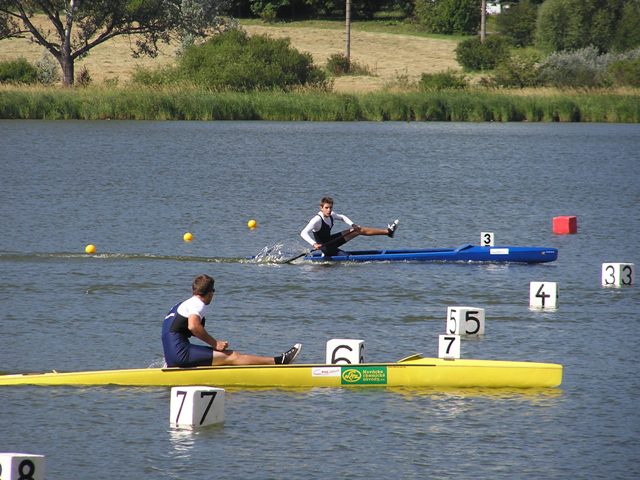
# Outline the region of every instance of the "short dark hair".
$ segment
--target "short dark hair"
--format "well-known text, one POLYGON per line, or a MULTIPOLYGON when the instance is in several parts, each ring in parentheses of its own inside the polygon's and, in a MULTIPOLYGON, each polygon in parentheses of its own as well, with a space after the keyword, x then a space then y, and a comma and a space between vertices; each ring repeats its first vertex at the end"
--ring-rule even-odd
POLYGON ((332 197, 326 196, 321 198, 320 204, 321 206, 325 204, 329 204, 333 205, 334 203, 334 201, 332 197))
POLYGON ((212 277, 205 274, 201 274, 196 276, 192 284, 192 289, 193 295, 206 295, 210 292, 214 290, 214 280, 212 277))

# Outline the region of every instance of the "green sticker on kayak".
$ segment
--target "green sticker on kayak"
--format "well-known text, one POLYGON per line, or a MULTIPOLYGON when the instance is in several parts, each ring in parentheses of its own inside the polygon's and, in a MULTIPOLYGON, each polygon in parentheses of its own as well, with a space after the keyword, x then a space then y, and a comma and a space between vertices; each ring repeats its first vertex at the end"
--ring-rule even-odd
POLYGON ((355 365, 353 366, 346 366, 341 368, 341 384, 345 385, 354 384, 387 384, 387 366, 378 366, 374 367, 370 366, 359 366, 355 365))

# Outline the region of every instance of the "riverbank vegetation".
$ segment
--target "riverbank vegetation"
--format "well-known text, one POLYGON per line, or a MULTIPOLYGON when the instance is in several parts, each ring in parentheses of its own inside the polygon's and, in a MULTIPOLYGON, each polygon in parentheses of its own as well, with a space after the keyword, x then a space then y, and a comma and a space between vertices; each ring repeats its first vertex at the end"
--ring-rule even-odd
POLYGON ((61 72, 51 53, 27 58, 0 54, 0 118, 199 120, 264 119, 273 120, 349 120, 570 121, 639 122, 640 37, 631 26, 640 23, 640 0, 632 0, 623 8, 605 10, 600 0, 521 0, 490 20, 487 38, 476 34, 479 15, 475 0, 455 1, 390 0, 382 2, 386 9, 382 18, 372 5, 377 2, 353 1, 354 15, 351 58, 343 55, 344 22, 335 18, 337 10, 326 10, 331 2, 263 1, 236 2, 237 14, 251 14, 260 17, 230 23, 224 20, 224 28, 206 40, 186 42, 183 36, 168 43, 173 50, 167 55, 158 48, 162 60, 141 64, 130 61, 133 38, 124 43, 114 36, 107 50, 97 45, 86 61, 81 55, 72 88, 56 87, 63 77, 69 86, 69 73, 61 72), (594 31, 593 16, 597 13, 605 23, 594 31))
POLYGON ((461 121, 592 122, 640 123, 640 91, 633 89, 593 91, 542 89, 526 89, 515 92, 485 89, 454 89, 435 91, 392 92, 388 91, 363 94, 339 94, 310 89, 294 91, 215 92, 199 88, 118 88, 92 87, 73 89, 37 87, 0 87, 0 118, 10 119, 81 120, 261 120, 284 121, 461 121))

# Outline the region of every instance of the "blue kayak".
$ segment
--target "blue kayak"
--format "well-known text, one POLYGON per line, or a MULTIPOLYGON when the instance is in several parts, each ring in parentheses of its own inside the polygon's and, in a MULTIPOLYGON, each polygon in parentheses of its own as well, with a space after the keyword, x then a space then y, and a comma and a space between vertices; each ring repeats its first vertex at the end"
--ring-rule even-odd
POLYGON ((456 248, 446 249, 442 248, 434 249, 377 250, 359 251, 342 251, 338 254, 330 257, 323 256, 322 252, 316 251, 304 256, 304 260, 310 261, 329 262, 411 261, 454 262, 505 262, 538 263, 556 261, 558 254, 557 248, 539 247, 498 246, 492 247, 466 244, 456 248))

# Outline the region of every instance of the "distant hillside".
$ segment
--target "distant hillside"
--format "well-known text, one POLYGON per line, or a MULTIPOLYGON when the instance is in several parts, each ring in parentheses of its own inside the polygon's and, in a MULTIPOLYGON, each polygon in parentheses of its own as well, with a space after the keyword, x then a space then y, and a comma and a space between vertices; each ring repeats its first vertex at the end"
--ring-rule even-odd
MULTIPOLYGON (((447 39, 438 39, 396 34, 364 32, 351 30, 351 60, 367 67, 373 76, 344 77, 336 78, 335 91, 364 92, 377 90, 400 79, 415 80, 424 72, 434 72, 450 69, 459 70, 454 51, 458 41, 447 39)), ((92 50, 88 57, 76 63, 76 73, 85 65, 94 82, 99 84, 105 80, 118 78, 121 83, 128 81, 135 66, 152 67, 172 62, 175 57, 175 47, 170 45, 162 48, 162 54, 155 58, 132 58, 128 38, 122 36, 92 50)), ((291 39, 291 45, 303 52, 309 52, 317 65, 325 65, 328 57, 333 54, 345 52, 345 29, 331 29, 278 24, 272 25, 252 25, 242 26, 251 34, 264 34, 277 38, 287 37, 291 39)), ((37 61, 42 54, 43 48, 24 39, 0 40, 0 61, 22 57, 32 62, 37 61)))

